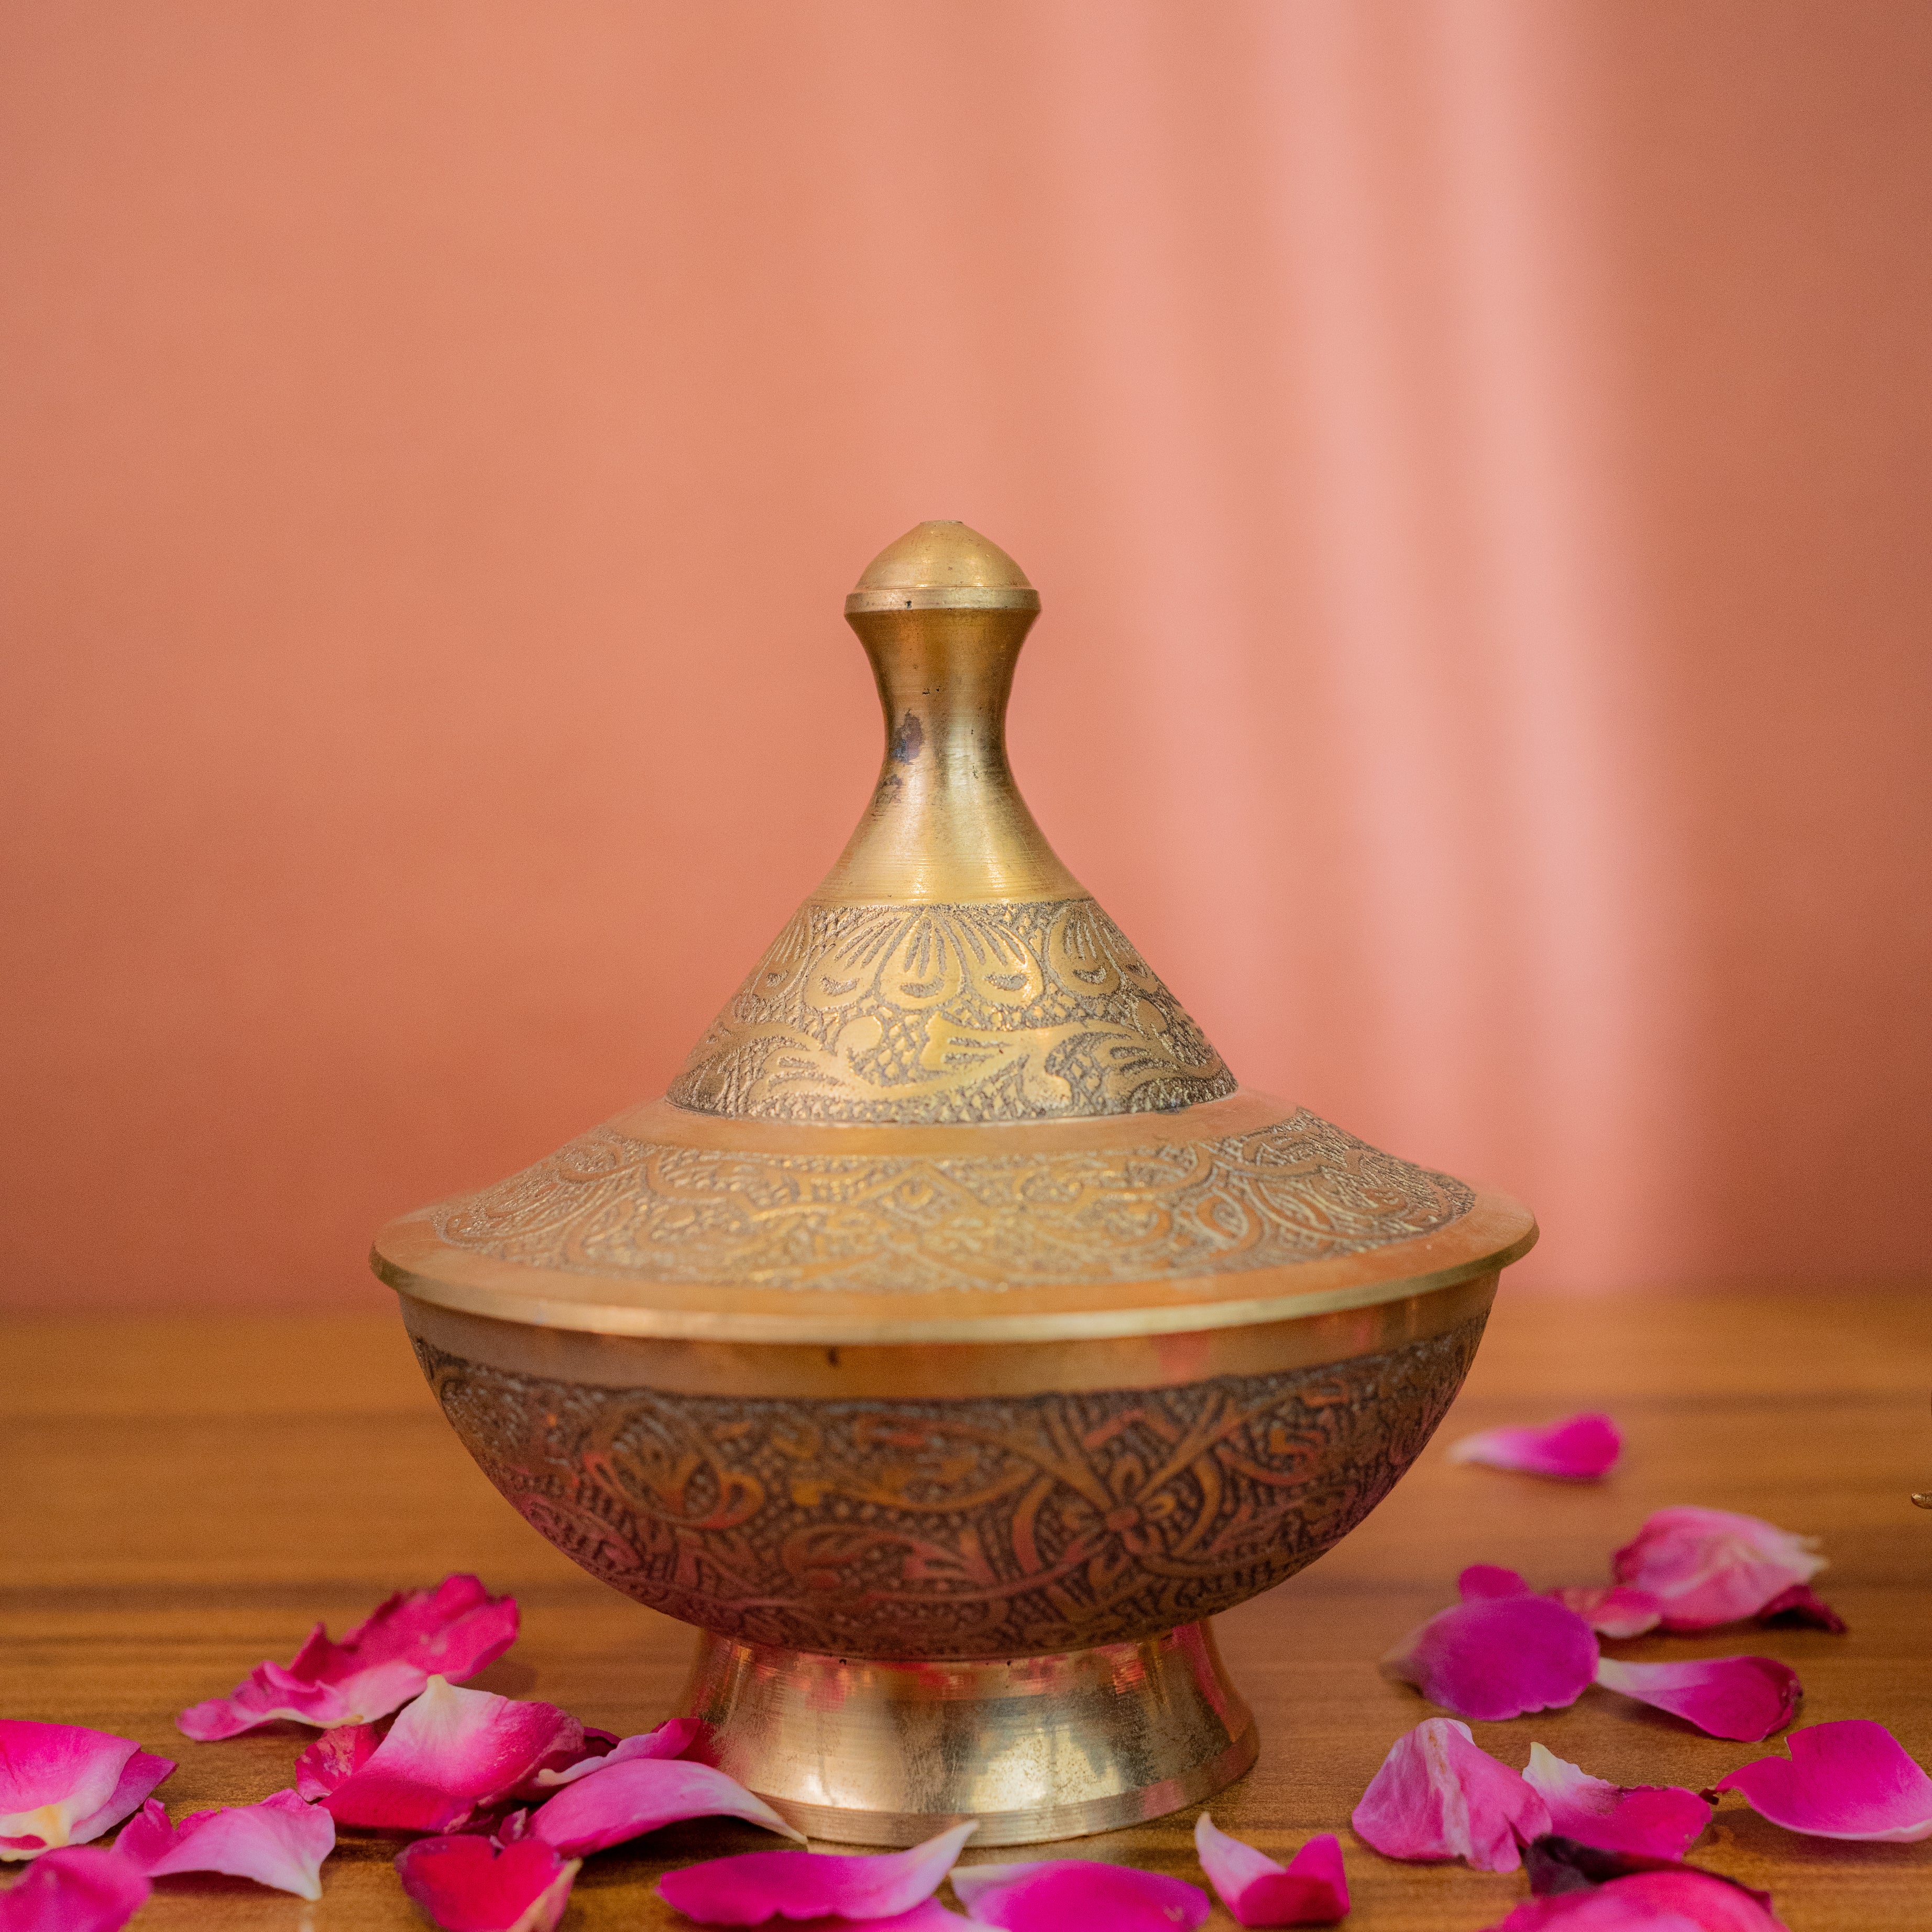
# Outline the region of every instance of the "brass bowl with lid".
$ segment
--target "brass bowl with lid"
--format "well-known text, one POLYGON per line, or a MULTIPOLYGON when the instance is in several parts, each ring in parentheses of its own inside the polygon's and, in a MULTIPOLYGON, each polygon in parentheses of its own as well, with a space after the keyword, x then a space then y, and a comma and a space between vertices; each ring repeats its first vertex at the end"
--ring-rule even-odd
POLYGON ((1003 726, 1015 662, 1040 600, 1010 557, 962 524, 926 523, 890 546, 866 571, 845 608, 876 670, 887 746, 872 804, 843 854, 702 1038, 671 1088, 500 1184, 393 1221, 374 1247, 443 1411, 490 1479, 538 1531, 594 1575, 702 1632, 684 1708, 706 1720, 709 1755, 816 1838, 908 1844, 970 1815, 985 1846, 1109 1829, 1201 1800, 1246 1768, 1258 1748, 1252 1719, 1217 1657, 1209 1619, 1306 1565, 1359 1522, 1420 1453, 1456 1393, 1477 1346, 1502 1267, 1528 1250, 1535 1225, 1519 1203, 1380 1152, 1306 1110, 1240 1086, 1173 994, 1052 852, 1012 782, 1003 726))

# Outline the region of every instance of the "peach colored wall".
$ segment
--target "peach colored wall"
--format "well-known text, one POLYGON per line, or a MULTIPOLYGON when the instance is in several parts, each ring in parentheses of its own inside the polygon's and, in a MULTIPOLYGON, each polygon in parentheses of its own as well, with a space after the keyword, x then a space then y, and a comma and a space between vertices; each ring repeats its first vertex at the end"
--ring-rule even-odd
POLYGON ((16 0, 0 15, 0 382, 5 392, 4 1294, 19 1306, 368 1300, 365 1238, 389 1213, 511 1169, 664 1081, 741 971, 836 852, 871 781, 878 726, 839 597, 872 551, 920 518, 963 517, 1019 557, 1047 602, 1019 678, 1015 760, 1055 841, 1254 1084, 1289 1092, 1388 1146, 1511 1186, 1544 1217, 1532 1278, 1554 1287, 1873 1278, 1922 1270, 1932 1057, 1927 523, 1932 430, 1932 12, 1921 0, 1552 0, 1238 4, 423 0, 16 0))

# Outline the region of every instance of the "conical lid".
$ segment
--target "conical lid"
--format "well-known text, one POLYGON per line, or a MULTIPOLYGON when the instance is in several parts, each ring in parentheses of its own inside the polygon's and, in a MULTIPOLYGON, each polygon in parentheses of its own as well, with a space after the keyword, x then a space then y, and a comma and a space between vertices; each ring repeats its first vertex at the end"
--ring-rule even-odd
POLYGON ((598 1334, 766 1343, 1008 1341, 1169 1334, 1364 1306, 1490 1272, 1530 1245, 1534 1224, 1520 1204, 1379 1151, 1305 1110, 1241 1088, 1178 999, 1055 855, 1020 796, 1006 760, 1004 721, 1016 658, 1040 601, 1012 559, 962 523, 920 524, 873 560, 845 605, 874 669, 886 723, 886 753, 870 805, 843 854, 700 1040, 665 1098, 632 1109, 497 1186, 403 1217, 379 1235, 374 1262, 383 1278, 420 1301, 508 1321, 598 1334))

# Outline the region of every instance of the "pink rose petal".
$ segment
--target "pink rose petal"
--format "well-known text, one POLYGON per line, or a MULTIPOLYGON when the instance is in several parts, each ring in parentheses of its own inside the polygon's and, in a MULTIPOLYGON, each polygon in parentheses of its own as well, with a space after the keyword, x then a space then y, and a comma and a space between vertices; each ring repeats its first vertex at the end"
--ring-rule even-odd
POLYGON ((146 1900, 151 1890, 150 1881, 112 1851, 86 1846, 52 1850, 38 1860, 21 1880, 0 1894, 0 1932, 118 1932, 146 1900))
POLYGON ((433 1676, 423 1693, 402 1710, 373 1753, 321 1800, 339 1824, 433 1833, 449 1832, 514 1792, 545 1764, 572 1761, 582 1744, 581 1726, 558 1707, 452 1687, 433 1676))
POLYGON ((1480 1463, 1503 1469, 1575 1481, 1598 1480, 1609 1473, 1619 1459, 1622 1445, 1619 1431, 1608 1415, 1589 1412, 1540 1426, 1498 1428, 1464 1437, 1451 1445, 1448 1454, 1452 1462, 1480 1463))
POLYGON ((311 1900, 320 1898, 320 1867, 335 1846, 335 1822, 322 1808, 304 1804, 293 1790, 284 1790, 259 1803, 190 1814, 171 1828, 162 1802, 151 1799, 117 1838, 115 1850, 150 1877, 195 1872, 215 1872, 247 1879, 311 1900))
POLYGON ((326 1796, 367 1762, 386 1733, 386 1726, 374 1723, 334 1727, 325 1732, 299 1754, 296 1766, 297 1795, 311 1802, 326 1796))
POLYGON ((1670 1871, 1646 1871, 1614 1879, 1595 1889, 1531 1899, 1520 1905, 1489 1932, 1787 1932, 1752 1892, 1712 1874, 1684 1868, 1670 1871))
POLYGON ((1766 1603, 1756 1614, 1756 1620, 1762 1626, 1792 1626, 1817 1628, 1834 1634, 1846 1634, 1849 1627, 1836 1611, 1816 1596, 1808 1584, 1794 1584, 1766 1603))
POLYGON ((880 1855, 835 1855, 802 1851, 758 1852, 711 1860, 668 1874, 658 1882, 660 1895, 686 1916, 706 1925, 752 1925, 776 1916, 795 1920, 829 1917, 871 1921, 904 1914, 934 1894, 977 1825, 971 1820, 904 1852, 880 1855))
POLYGON ((1612 1562, 1616 1580, 1648 1591, 1662 1601, 1664 1628, 1678 1631, 1700 1630, 1754 1617, 1792 1586, 1808 1582, 1826 1564, 1815 1552, 1815 1540, 1791 1534, 1756 1516, 1686 1506, 1664 1510, 1648 1518, 1634 1540, 1616 1552, 1612 1562))
POLYGON ((1803 1691, 1796 1672, 1777 1660, 1749 1655, 1676 1664, 1646 1664, 1604 1658, 1597 1667, 1596 1682, 1601 1686, 1675 1714, 1714 1736, 1749 1742, 1759 1742, 1790 1721, 1803 1691))
POLYGON ((1006 1932, 1192 1932, 1205 1922, 1212 1908, 1208 1895, 1196 1886, 1172 1876, 1102 1862, 1064 1858, 961 1867, 952 1874, 953 1889, 975 1924, 1004 1928, 1006 1932))
POLYGON ((1600 1636, 1616 1639, 1635 1636, 1656 1628, 1663 1619, 1663 1601, 1647 1591, 1618 1584, 1609 1586, 1564 1586, 1547 1593, 1583 1618, 1600 1636))
POLYGON ((1574 1702, 1594 1678, 1599 1657, 1596 1639, 1582 1618, 1549 1598, 1523 1595, 1476 1598, 1438 1614, 1414 1631, 1382 1660, 1386 1672, 1415 1684, 1429 1700, 1463 1717, 1486 1721, 1504 1720, 1529 1712, 1564 1707, 1574 1702))
POLYGON ((762 1800, 715 1768, 687 1760, 633 1759, 565 1786, 532 1814, 526 1827, 530 1836, 548 1843, 565 1857, 591 1853, 682 1820, 712 1816, 737 1817, 803 1842, 803 1837, 762 1800))
POLYGON ((328 1727, 363 1723, 388 1714, 420 1694, 432 1675, 458 1682, 472 1676, 509 1647, 518 1632, 518 1612, 514 1598, 490 1597, 475 1576, 456 1574, 434 1588, 393 1595, 335 1643, 318 1623, 290 1665, 264 1661, 231 1695, 189 1707, 176 1720, 184 1733, 201 1742, 225 1738, 280 1718, 328 1727))
POLYGON ((1330 1833, 1308 1840, 1286 1867, 1216 1826, 1204 1811, 1196 1819, 1196 1845, 1202 1868, 1222 1903, 1240 1924, 1250 1928, 1335 1924, 1347 1915, 1351 1904, 1339 1840, 1330 1833))
POLYGON ((135 1810, 152 1790, 176 1768, 176 1762, 145 1753, 136 1741, 86 1727, 0 1719, 0 1861, 34 1858, 65 1845, 84 1844, 99 1836, 135 1810))
POLYGON ((1644 1786, 1623 1788, 1583 1772, 1580 1767, 1554 1756, 1539 1743, 1533 1743, 1523 1778, 1545 1801, 1556 1834, 1584 1844, 1658 1858, 1678 1859, 1708 1824, 1714 1808, 1697 1794, 1681 1787, 1644 1786))
POLYGON ((682 1756, 700 1736, 704 1727, 701 1720, 674 1718, 652 1731, 616 1740, 603 1754, 588 1755, 562 1769, 540 1769, 529 1782, 531 1795, 574 1781, 594 1772, 635 1760, 674 1759, 682 1756))
POLYGON ((1458 1576, 1458 1594, 1463 1602, 1526 1596, 1534 1594, 1531 1586, 1519 1572, 1501 1566, 1480 1564, 1467 1566, 1458 1576))
POLYGON ((1932 1838, 1932 1780, 1883 1725, 1870 1720, 1846 1719, 1796 1730, 1786 1741, 1790 1758, 1766 1757, 1743 1766, 1718 1783, 1717 1790, 1738 1790, 1758 1814, 1784 1828, 1814 1837, 1907 1844, 1932 1838))
POLYGON ((480 1836, 471 1834, 422 1838, 406 1846, 394 1860, 399 1879, 407 1895, 445 1932, 553 1932, 562 1918, 580 1860, 562 1860, 550 1846, 526 1839, 499 1850, 480 1836))
POLYGON ((1520 1846, 1551 1831, 1550 1814, 1543 1799, 1518 1774, 1475 1746, 1468 1726, 1453 1720, 1432 1718, 1396 1740, 1352 1815, 1354 1830, 1372 1847, 1389 1857, 1413 1861, 1437 1861, 1460 1858, 1476 1869, 1506 1872, 1520 1864, 1520 1846))
POLYGON ((806 1921, 786 1921, 786 1932, 972 1932, 972 1923, 948 1910, 934 1898, 929 1898, 904 1912, 886 1918, 856 1921, 842 1916, 821 1916, 806 1921))

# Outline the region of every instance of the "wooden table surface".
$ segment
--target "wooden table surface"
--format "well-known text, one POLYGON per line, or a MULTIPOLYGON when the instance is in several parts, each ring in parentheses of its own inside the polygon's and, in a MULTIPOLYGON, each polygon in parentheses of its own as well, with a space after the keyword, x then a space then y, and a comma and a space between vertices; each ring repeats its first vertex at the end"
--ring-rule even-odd
MULTIPOLYGON (((1456 1571, 1474 1560, 1515 1566, 1540 1585, 1604 1578, 1609 1554, 1653 1508, 1687 1502, 1747 1511, 1822 1538, 1832 1564, 1818 1586, 1851 1623, 1848 1636, 1790 1630, 1638 1641, 1616 1648, 1638 1658, 1762 1652, 1794 1664, 1808 1692, 1801 1721, 1874 1717, 1932 1764, 1932 1516, 1912 1508, 1907 1492, 1932 1487, 1932 1302, 1916 1293, 1563 1301, 1504 1292, 1468 1388, 1435 1445, 1366 1524, 1312 1569, 1220 1622, 1226 1657, 1258 1711, 1264 1744, 1258 1767, 1214 1803, 1216 1821, 1281 1858, 1318 1830, 1341 1834, 1361 1932, 1460 1932, 1492 1924, 1526 1892, 1522 1876, 1388 1862, 1352 1837, 1348 1815, 1393 1739, 1432 1710, 1376 1670, 1378 1654, 1453 1596, 1456 1571), (1448 1462, 1446 1443, 1468 1430, 1601 1406, 1624 1427, 1624 1464, 1603 1485, 1573 1488, 1448 1462)), ((227 1690, 261 1658, 287 1659, 317 1617, 340 1630, 391 1591, 468 1568, 521 1602, 524 1635, 477 1682, 511 1696, 542 1697, 622 1733, 666 1715, 691 1643, 686 1630, 620 1598, 556 1555, 488 1487, 440 1418, 392 1318, 201 1319, 16 1325, 0 1335, 0 1714, 100 1726, 181 1761, 162 1792, 172 1812, 259 1799, 288 1784, 305 1732, 289 1726, 212 1745, 182 1738, 172 1718, 187 1703, 227 1690)), ((1759 1820, 1730 1796, 1693 1860, 1769 1889, 1792 1932, 1932 1928, 1932 1846, 1856 1845, 1796 1838, 1759 1820)), ((1534 1740, 1613 1780, 1702 1786, 1777 1746, 1726 1744, 1602 1690, 1564 1712, 1473 1729, 1483 1746, 1520 1768, 1534 1740)), ((163 1880, 139 1928, 421 1928, 391 1870, 392 1842, 345 1832, 315 1905, 226 1879, 163 1880)), ((666 1864, 773 1843, 751 1828, 706 1822, 680 1827, 586 1862, 564 1932, 680 1924, 650 1889, 666 1864)), ((1156 1866, 1195 1878, 1190 1810, 1136 1829, 1072 1843, 1064 1852, 1156 1866)))

